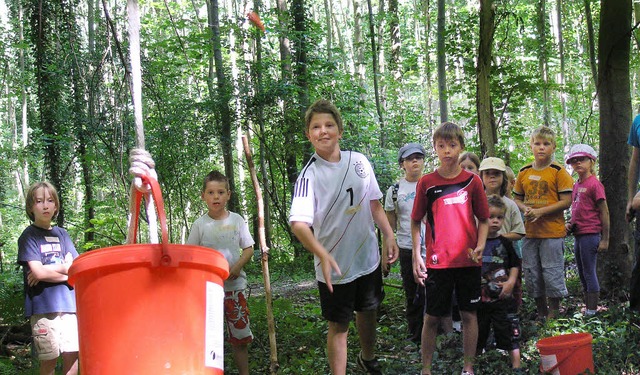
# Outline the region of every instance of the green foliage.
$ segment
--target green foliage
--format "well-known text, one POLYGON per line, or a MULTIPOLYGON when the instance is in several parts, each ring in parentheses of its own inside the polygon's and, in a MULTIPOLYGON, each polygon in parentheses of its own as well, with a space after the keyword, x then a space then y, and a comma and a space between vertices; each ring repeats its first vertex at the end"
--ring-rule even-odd
POLYGON ((0 314, 3 324, 10 325, 19 325, 25 323, 24 312, 24 293, 22 268, 17 266, 11 266, 10 269, 0 274, 0 314))
MULTIPOLYGON (((570 287, 570 295, 563 303, 567 310, 560 319, 550 321, 544 324, 531 320, 535 315, 535 305, 532 299, 526 297, 520 311, 521 329, 521 349, 522 367, 530 374, 538 373, 540 357, 536 344, 541 338, 575 332, 590 332, 593 337, 593 355, 596 372, 605 374, 638 373, 640 369, 640 319, 625 306, 605 300, 600 304, 608 307, 593 318, 584 318, 580 310, 582 304, 580 291, 570 287)), ((279 373, 287 374, 310 373, 329 373, 326 357, 326 322, 321 318, 317 290, 314 283, 310 290, 287 289, 287 293, 279 294, 280 287, 275 287, 273 306, 276 322, 279 368, 279 373)), ((378 313, 377 354, 386 374, 407 374, 420 372, 421 360, 417 350, 405 351, 405 342, 406 323, 404 315, 404 295, 402 290, 393 286, 400 282, 392 277, 386 280, 385 299, 378 313)), ((269 346, 264 295, 254 295, 249 300, 252 329, 256 339, 250 347, 250 364, 252 372, 269 373, 269 346)), ((436 351, 434 355, 433 370, 438 373, 448 374, 462 369, 462 336, 458 334, 438 335, 436 351)), ((507 354, 498 350, 489 350, 476 358, 476 374, 510 374, 510 360, 507 354)), ((349 331, 347 373, 356 372, 355 358, 360 349, 353 323, 349 331)), ((568 284, 580 283, 575 273, 568 273, 568 284)), ((224 362, 231 367, 232 359, 228 353, 224 362)))

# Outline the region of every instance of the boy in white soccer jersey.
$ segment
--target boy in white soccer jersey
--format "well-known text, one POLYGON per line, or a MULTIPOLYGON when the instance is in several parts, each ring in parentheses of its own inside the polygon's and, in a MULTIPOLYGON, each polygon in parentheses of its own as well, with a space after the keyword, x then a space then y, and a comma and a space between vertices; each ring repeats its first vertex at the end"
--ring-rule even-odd
POLYGON ((381 267, 387 267, 398 258, 398 250, 393 233, 379 199, 383 197, 369 161, 360 153, 340 150, 339 143, 343 133, 343 124, 339 110, 328 100, 317 100, 305 113, 306 135, 316 152, 300 173, 296 182, 289 220, 293 232, 306 249, 314 253, 314 261, 321 301, 322 315, 328 322, 327 349, 329 364, 333 374, 345 374, 347 363, 347 337, 350 322, 355 311, 357 329, 362 350, 357 358, 357 365, 368 374, 381 374, 380 366, 375 356, 376 311, 383 298, 382 273, 381 267), (382 266, 374 225, 378 225, 384 236, 382 266))

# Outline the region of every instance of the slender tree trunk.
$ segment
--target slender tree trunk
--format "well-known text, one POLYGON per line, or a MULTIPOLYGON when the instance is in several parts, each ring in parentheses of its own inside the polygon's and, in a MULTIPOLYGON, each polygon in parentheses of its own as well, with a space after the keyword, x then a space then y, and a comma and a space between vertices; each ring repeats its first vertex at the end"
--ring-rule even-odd
POLYGON ((437 0, 438 11, 437 22, 437 60, 438 82, 439 95, 440 117, 440 121, 444 122, 448 121, 448 98, 446 72, 446 62, 445 39, 445 19, 446 15, 445 10, 445 0, 437 0))
POLYGON ((476 71, 477 75, 477 100, 476 104, 477 108, 478 129, 480 137, 481 149, 482 157, 491 156, 496 156, 495 145, 497 142, 497 135, 490 90, 490 78, 492 63, 492 48, 495 29, 495 12, 493 0, 480 0, 480 36, 477 65, 476 71))
POLYGON ((330 0, 324 0, 325 15, 326 33, 327 55, 328 61, 332 61, 333 38, 332 15, 333 14, 332 7, 333 2, 330 0))
POLYGON ((423 13, 425 20, 424 30, 425 34, 424 51, 423 55, 425 59, 424 63, 425 67, 425 76, 424 83, 425 81, 427 95, 426 112, 427 123, 433 123, 435 115, 433 113, 433 98, 431 94, 431 89, 432 75, 430 54, 431 46, 430 40, 431 31, 430 10, 431 4, 430 0, 424 0, 423 13))
POLYGON ((548 57, 547 38, 546 5, 546 0, 539 0, 537 10, 537 24, 539 47, 538 51, 539 73, 540 75, 543 105, 543 125, 550 126, 549 101, 548 72, 548 63, 547 61, 548 57))
MULTIPOLYGON (((27 102, 28 97, 27 92, 26 82, 22 82, 20 86, 21 90, 21 145, 24 150, 28 145, 28 120, 27 113, 28 109, 27 102)), ((23 169, 22 176, 19 180, 21 186, 18 186, 19 196, 24 197, 23 193, 30 184, 30 180, 28 166, 28 161, 25 159, 22 166, 23 169)), ((19 12, 19 37, 20 43, 24 43, 24 10, 22 2, 18 2, 19 12)), ((26 72, 24 51, 21 47, 19 50, 19 67, 21 74, 25 74, 26 72)))
MULTIPOLYGON (((271 191, 270 182, 268 178, 267 163, 265 140, 265 119, 263 107, 265 105, 260 101, 255 109, 256 113, 255 120, 259 125, 260 133, 259 142, 260 140, 260 172, 262 176, 262 184, 263 190, 267 192, 271 191)), ((262 31, 256 31, 255 35, 257 35, 255 39, 256 48, 255 61, 255 77, 256 97, 260 98, 265 96, 263 85, 263 78, 262 74, 263 70, 262 47, 262 31)), ((271 234, 271 215, 269 194, 265 194, 263 198, 264 219, 265 239, 268 246, 270 246, 271 234)), ((262 9, 262 0, 254 0, 254 10, 262 9)))
MULTIPOLYGON (((354 55, 356 74, 361 89, 365 87, 365 63, 364 58, 362 30, 360 21, 362 17, 360 9, 360 0, 352 0, 354 10, 353 15, 353 23, 354 21, 353 31, 354 55)), ((363 105, 366 100, 366 92, 361 92, 360 97, 361 105, 363 105)))
MULTIPOLYGON (((306 35, 306 24, 304 0, 292 0, 291 11, 293 17, 294 35, 293 44, 295 53, 293 59, 295 66, 295 79, 297 90, 297 110, 292 112, 297 115, 297 124, 304 124, 304 115, 310 104, 309 102, 307 64, 307 46, 305 42, 304 35, 306 35)), ((306 252, 296 239, 296 244, 293 256, 297 258, 306 254, 306 252)), ((300 135, 303 129, 297 128, 293 129, 301 129, 295 133, 300 135)), ((293 187, 293 182, 289 186, 293 187)), ((297 171, 295 175, 297 179, 297 171)), ((289 235, 293 238, 292 234, 289 235)))
POLYGON ((585 11, 585 15, 588 37, 588 42, 589 60, 594 86, 598 83, 597 75, 597 68, 595 47, 596 41, 595 42, 594 32, 593 21, 590 3, 591 0, 584 0, 585 11))
POLYGON ((378 56, 375 39, 376 35, 374 25, 373 11, 372 9, 371 0, 367 0, 369 21, 370 40, 372 57, 373 81, 377 115, 378 117, 378 123, 380 128, 381 134, 381 147, 384 147, 384 123, 382 115, 382 111, 378 81, 379 71, 378 56))
POLYGON ((559 88, 558 93, 562 110, 562 128, 564 144, 568 144, 569 140, 569 129, 567 119, 567 111, 565 82, 565 56, 564 51, 563 24, 563 18, 562 14, 563 4, 563 0, 556 0, 556 31, 558 43, 558 56, 560 63, 560 71, 556 81, 559 88))
POLYGON ((391 46, 391 54, 389 60, 389 71, 394 81, 400 83, 402 76, 400 64, 401 52, 401 44, 400 29, 398 13, 398 0, 389 0, 389 26, 391 46))
POLYGON ((598 264, 602 290, 611 293, 619 295, 623 292, 621 285, 628 285, 633 256, 629 244, 629 227, 625 219, 627 199, 627 181, 629 158, 629 149, 626 143, 632 119, 629 72, 631 16, 631 0, 601 0, 600 29, 598 48, 599 70, 598 72, 600 119, 600 151, 600 168, 601 180, 605 187, 611 222, 610 243, 606 256, 599 258, 598 264))
MULTIPOLYGON (((220 32, 218 0, 207 1, 208 9, 209 23, 212 35, 213 62, 215 66, 215 73, 217 84, 217 94, 215 97, 215 109, 218 114, 216 120, 221 130, 220 140, 223 156, 225 174, 229 181, 231 191, 236 191, 236 187, 234 175, 233 150, 234 140, 232 133, 232 125, 231 110, 229 103, 231 96, 231 91, 224 72, 220 32)), ((237 211, 238 203, 238 194, 232 194, 229 203, 229 210, 233 211, 237 211)))

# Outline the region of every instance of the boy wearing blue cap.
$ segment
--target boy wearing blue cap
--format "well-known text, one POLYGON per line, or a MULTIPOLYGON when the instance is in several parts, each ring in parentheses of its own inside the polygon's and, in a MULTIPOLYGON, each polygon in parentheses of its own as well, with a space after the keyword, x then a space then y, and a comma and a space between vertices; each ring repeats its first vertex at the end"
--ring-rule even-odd
POLYGON ((417 143, 408 143, 399 149, 398 160, 400 167, 404 172, 405 176, 387 190, 384 207, 387 218, 396 235, 396 241, 399 248, 400 270, 406 299, 405 312, 409 334, 408 339, 419 347, 421 339, 424 309, 423 301, 415 298, 418 286, 413 276, 412 259, 411 214, 415 198, 417 181, 422 177, 424 169, 426 152, 423 146, 417 143))

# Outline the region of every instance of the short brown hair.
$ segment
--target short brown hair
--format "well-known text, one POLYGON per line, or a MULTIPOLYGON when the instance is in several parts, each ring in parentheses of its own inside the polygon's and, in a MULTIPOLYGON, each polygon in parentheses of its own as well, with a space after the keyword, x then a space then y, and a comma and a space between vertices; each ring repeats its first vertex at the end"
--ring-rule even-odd
POLYGON ((340 132, 343 132, 343 123, 339 109, 330 101, 325 99, 319 99, 312 104, 307 110, 305 114, 305 132, 308 132, 311 120, 314 114, 319 113, 324 113, 332 115, 337 125, 340 132))
POLYGON ((40 181, 32 184, 29 188, 26 195, 25 200, 25 210, 28 217, 31 221, 35 221, 35 217, 33 213, 33 207, 35 204, 35 194, 41 187, 48 191, 56 206, 56 209, 51 219, 56 219, 60 209, 60 203, 58 194, 56 188, 50 183, 46 181, 40 181))
POLYGON ((436 140, 439 139, 449 140, 454 139, 458 141, 463 149, 465 145, 464 142, 464 135, 461 128, 457 124, 450 122, 444 122, 435 129, 433 136, 433 144, 435 147, 436 140))
POLYGON ((203 193, 206 191, 207 185, 208 183, 213 181, 218 182, 224 183, 228 192, 230 189, 229 181, 228 179, 225 175, 220 172, 216 170, 212 170, 212 171, 208 173, 206 177, 204 179, 201 192, 203 193))

